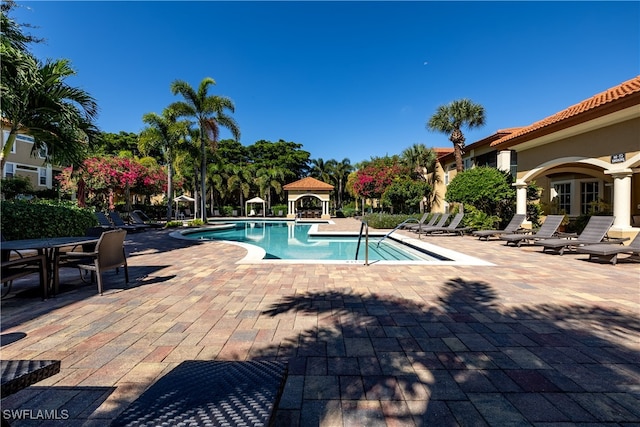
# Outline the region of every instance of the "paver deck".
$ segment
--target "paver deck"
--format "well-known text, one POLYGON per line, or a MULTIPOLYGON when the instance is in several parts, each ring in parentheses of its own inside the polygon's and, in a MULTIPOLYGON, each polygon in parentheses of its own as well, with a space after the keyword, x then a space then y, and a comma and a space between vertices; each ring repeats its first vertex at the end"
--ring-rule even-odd
MULTIPOLYGON (((190 242, 169 238, 166 230, 151 230, 126 236, 131 282, 125 287, 122 274, 105 273, 105 295, 99 296, 94 286, 80 283, 76 271, 64 271, 62 295, 40 302, 34 284, 20 294, 2 302, 2 359, 61 359, 61 373, 2 400, 2 411, 11 410, 12 425, 106 426, 157 379, 185 360, 275 360, 288 362, 290 372, 276 415, 277 426, 346 426, 509 425, 640 425, 640 263, 620 261, 616 266, 586 261, 587 255, 567 254, 561 256, 541 253, 539 247, 506 248, 501 241, 482 242, 470 236, 421 237, 426 241, 489 261, 493 266, 262 264, 236 264, 247 253, 242 247, 214 242, 190 242)), ((343 218, 321 229, 359 230, 359 222, 343 218)))

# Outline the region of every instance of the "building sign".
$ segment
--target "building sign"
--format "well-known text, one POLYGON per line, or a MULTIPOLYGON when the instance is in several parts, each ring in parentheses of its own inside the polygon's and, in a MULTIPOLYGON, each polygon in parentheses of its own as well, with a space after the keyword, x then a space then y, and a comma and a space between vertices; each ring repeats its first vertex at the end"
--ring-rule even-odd
POLYGON ((611 163, 613 164, 618 163, 622 163, 626 161, 625 153, 619 153, 611 155, 610 162, 611 163))

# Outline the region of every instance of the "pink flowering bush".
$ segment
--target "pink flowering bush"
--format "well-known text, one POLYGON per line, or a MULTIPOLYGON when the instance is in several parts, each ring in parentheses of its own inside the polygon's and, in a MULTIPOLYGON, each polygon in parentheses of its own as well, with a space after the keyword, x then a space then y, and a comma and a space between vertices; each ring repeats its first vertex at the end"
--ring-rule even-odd
POLYGON ((151 168, 146 167, 134 159, 122 157, 93 157, 85 160, 79 168, 65 168, 57 178, 60 183, 61 190, 69 193, 72 192, 85 193, 89 202, 98 206, 104 204, 109 198, 109 205, 112 205, 113 195, 125 196, 127 192, 135 194, 146 195, 160 194, 166 191, 167 185, 167 174, 161 167, 151 168))

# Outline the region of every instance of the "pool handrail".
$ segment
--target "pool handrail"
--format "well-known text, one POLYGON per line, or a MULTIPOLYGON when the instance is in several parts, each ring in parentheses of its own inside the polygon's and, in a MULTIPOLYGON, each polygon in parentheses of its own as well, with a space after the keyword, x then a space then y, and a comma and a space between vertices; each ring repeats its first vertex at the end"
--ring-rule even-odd
POLYGON ((358 241, 356 249, 355 260, 357 261, 358 257, 361 240, 362 238, 363 230, 364 228, 366 232, 365 237, 365 265, 369 266, 368 259, 368 243, 369 237, 368 228, 369 230, 368 223, 364 220, 360 220, 361 222, 361 226, 359 234, 358 241))
POLYGON ((419 223, 419 220, 415 218, 409 218, 399 224, 392 230, 380 239, 377 243, 377 248, 379 247, 380 243, 384 240, 394 232, 405 225, 406 223, 416 221, 414 222, 419 223))

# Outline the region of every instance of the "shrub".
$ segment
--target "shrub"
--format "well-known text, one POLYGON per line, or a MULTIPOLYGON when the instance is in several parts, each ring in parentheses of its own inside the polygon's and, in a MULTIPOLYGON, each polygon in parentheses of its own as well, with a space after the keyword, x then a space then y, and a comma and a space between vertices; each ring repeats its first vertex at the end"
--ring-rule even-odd
POLYGON ((500 218, 494 215, 490 215, 485 212, 479 210, 471 205, 467 205, 465 208, 465 214, 463 222, 464 226, 479 230, 490 229, 495 229, 496 224, 500 222, 500 218))
POLYGON ((394 212, 403 213, 411 213, 418 212, 423 198, 428 197, 431 193, 431 186, 427 183, 423 181, 401 180, 393 182, 384 192, 381 199, 382 206, 391 206, 394 212))
POLYGON ((87 229, 98 225, 92 209, 79 207, 74 203, 66 201, 61 202, 46 200, 23 201, 17 200, 10 200, 1 202, 1 213, 0 226, 3 237, 10 240, 52 237, 81 236, 85 235, 87 229))
POLYGON ((188 226, 193 227, 200 227, 205 225, 205 222, 201 219, 192 219, 194 220, 190 220, 187 222, 188 226))
POLYGON ((511 185, 511 175, 492 167, 475 167, 456 175, 447 188, 446 197, 447 202, 457 202, 466 205, 471 205, 488 215, 496 215, 504 221, 508 221, 514 213, 516 194, 515 190, 511 185))
POLYGON ((0 180, 1 189, 6 199, 14 199, 18 194, 28 195, 33 194, 34 190, 30 180, 27 177, 16 176, 11 178, 4 178, 0 180))
POLYGON ((422 214, 406 215, 380 214, 368 214, 362 218, 371 228, 382 229, 392 229, 394 228, 409 218, 414 218, 418 220, 421 218, 422 214))

